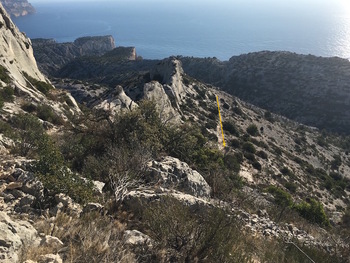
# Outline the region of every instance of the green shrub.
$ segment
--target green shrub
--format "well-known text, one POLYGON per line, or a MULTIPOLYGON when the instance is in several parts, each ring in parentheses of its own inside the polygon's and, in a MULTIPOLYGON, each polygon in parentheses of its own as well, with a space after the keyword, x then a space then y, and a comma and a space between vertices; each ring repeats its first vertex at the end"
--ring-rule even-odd
POLYGON ((286 182, 284 185, 291 193, 295 193, 297 189, 297 185, 294 183, 290 182, 286 182))
POLYGON ((76 174, 71 171, 66 165, 63 156, 59 150, 53 142, 48 138, 44 138, 41 142, 39 149, 39 158, 35 166, 35 174, 49 191, 49 195, 54 195, 59 193, 63 193, 68 195, 78 202, 83 203, 88 201, 92 199, 92 184, 83 180, 76 174))
POLYGON ((37 150, 42 140, 45 140, 46 135, 42 126, 41 122, 34 116, 30 114, 19 114, 12 118, 13 127, 16 128, 18 137, 18 142, 16 145, 16 149, 22 156, 26 156, 30 153, 34 154, 37 150))
POLYGON ((280 172, 284 175, 289 175, 293 173, 289 170, 289 168, 288 167, 284 167, 280 169, 280 172))
POLYGON ((205 127, 208 129, 216 129, 217 125, 218 124, 214 121, 210 120, 209 119, 207 123, 206 121, 205 127))
POLYGON ((224 121, 223 123, 223 127, 224 131, 228 131, 231 134, 238 137, 239 136, 239 132, 236 126, 230 121, 224 121))
POLYGON ((50 84, 46 82, 40 81, 30 76, 25 72, 23 72, 23 74, 29 83, 32 85, 41 92, 46 95, 47 95, 49 91, 53 89, 53 86, 50 84))
POLYGON ((8 72, 6 68, 4 66, 0 65, 0 80, 6 83, 10 83, 11 79, 8 74, 8 72))
POLYGON ((244 157, 248 160, 252 162, 256 162, 256 159, 254 154, 249 152, 245 152, 244 155, 244 157))
POLYGON ((274 119, 271 113, 272 112, 266 111, 264 114, 265 119, 272 123, 274 122, 274 119))
POLYGON ((236 114, 242 116, 243 114, 243 112, 239 106, 234 106, 233 108, 232 106, 232 111, 236 114))
POLYGON ((273 195, 275 203, 281 208, 281 210, 277 219, 277 222, 281 219, 283 214, 286 209, 292 207, 293 202, 292 199, 291 195, 280 188, 275 186, 269 186, 267 189, 267 191, 273 195))
POLYGON ((0 119, 0 133, 4 134, 7 137, 14 139, 16 139, 15 131, 14 130, 12 126, 11 128, 11 125, 4 121, 0 119))
POLYGON ((331 168, 334 169, 338 170, 342 163, 342 160, 340 155, 335 155, 334 154, 333 159, 331 162, 331 168))
POLYGON ((250 134, 252 136, 257 136, 259 135, 259 131, 256 125, 254 124, 250 124, 247 128, 246 130, 248 134, 250 134))
POLYGON ((350 206, 348 206, 342 218, 342 224, 350 229, 350 206))
POLYGON ((25 103, 21 105, 21 109, 29 113, 32 113, 37 111, 37 106, 32 103, 28 102, 30 103, 25 103))
POLYGON ((261 171, 262 167, 260 163, 258 163, 260 162, 256 160, 252 162, 253 169, 254 168, 258 170, 261 171))
POLYGON ((13 102, 14 98, 14 90, 10 87, 7 86, 3 88, 0 91, 0 99, 1 97, 4 102, 13 102))
POLYGON ((239 148, 240 146, 240 141, 237 139, 232 139, 230 142, 230 146, 235 148, 239 148))
POLYGON ((226 154, 224 158, 224 163, 227 168, 231 171, 238 173, 240 170, 240 164, 241 162, 239 158, 236 154, 226 154))
POLYGON ((275 199, 276 204, 277 204, 283 207, 288 207, 292 205, 292 198, 290 194, 286 192, 282 189, 278 187, 274 186, 269 186, 267 189, 267 191, 273 195, 275 199))
POLYGON ((246 152, 250 153, 255 154, 256 150, 253 144, 249 142, 245 142, 242 146, 242 149, 246 152))
POLYGON ((36 109, 37 113, 37 117, 45 121, 51 122, 52 123, 56 125, 62 125, 64 124, 64 120, 59 116, 55 113, 51 107, 47 105, 41 105, 36 107, 38 108, 36 109))
POLYGON ((172 262, 250 262, 250 258, 246 252, 246 248, 243 245, 242 233, 238 225, 232 217, 228 217, 225 211, 217 208, 210 208, 204 213, 194 210, 175 199, 170 197, 166 197, 152 204, 148 205, 143 217, 144 222, 152 239, 156 241, 158 251, 167 251, 172 254, 164 261, 172 262))
POLYGON ((266 152, 262 151, 258 151, 256 154, 256 155, 265 160, 269 159, 268 158, 268 156, 266 152))
POLYGON ((319 135, 316 140, 316 141, 319 146, 327 148, 329 145, 326 139, 323 135, 319 135))
POLYGON ((299 213, 300 215, 312 223, 314 223, 318 224, 322 226, 330 226, 330 223, 328 218, 324 210, 322 203, 319 202, 314 199, 310 199, 309 203, 304 201, 299 204, 295 206, 295 208, 299 213))

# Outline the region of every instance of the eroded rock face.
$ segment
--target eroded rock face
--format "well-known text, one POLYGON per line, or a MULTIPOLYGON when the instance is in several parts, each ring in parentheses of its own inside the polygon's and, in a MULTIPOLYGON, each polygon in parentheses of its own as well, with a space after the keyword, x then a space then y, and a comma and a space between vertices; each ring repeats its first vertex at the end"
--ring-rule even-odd
POLYGON ((184 193, 192 195, 196 197, 205 198, 209 198, 210 196, 211 188, 202 176, 196 171, 190 168, 186 162, 182 162, 178 159, 173 157, 168 156, 164 158, 159 162, 155 161, 148 162, 148 168, 152 171, 152 175, 156 181, 158 179, 159 184, 167 188, 173 188, 184 193))
POLYGON ((174 109, 170 100, 163 87, 159 82, 155 81, 151 81, 151 82, 145 84, 144 87, 144 99, 151 100, 155 102, 161 115, 161 119, 165 121, 167 120, 171 120, 178 119, 180 115, 174 109))
POLYGON ((178 103, 185 97, 186 93, 186 87, 183 83, 182 78, 183 70, 180 61, 171 57, 170 59, 166 59, 160 62, 151 70, 150 75, 151 79, 156 80, 163 84, 167 85, 174 95, 178 103))
POLYGON ((117 86, 114 90, 110 90, 106 92, 96 100, 96 102, 92 104, 94 108, 99 109, 110 112, 113 115, 120 111, 124 109, 129 110, 135 109, 139 106, 127 96, 121 86, 117 86))
POLYGON ((23 246, 28 245, 33 245, 34 242, 38 237, 37 231, 34 228, 29 222, 20 220, 16 221, 11 218, 4 212, 0 212, 0 262, 19 262, 19 254, 23 246))
POLYGON ((29 76, 38 80, 46 82, 45 78, 38 69, 33 53, 32 45, 30 39, 26 37, 23 33, 21 33, 11 20, 1 3, 0 5, 0 58, 1 56, 0 65, 6 69, 17 87, 25 93, 33 93, 38 96, 39 96, 38 92, 34 90, 30 90, 27 88, 26 79, 23 74, 25 71, 29 76))
POLYGON ((79 49, 81 55, 99 55, 109 51, 115 48, 115 42, 114 38, 110 35, 105 36, 83 37, 82 37, 75 40, 73 44, 79 49))

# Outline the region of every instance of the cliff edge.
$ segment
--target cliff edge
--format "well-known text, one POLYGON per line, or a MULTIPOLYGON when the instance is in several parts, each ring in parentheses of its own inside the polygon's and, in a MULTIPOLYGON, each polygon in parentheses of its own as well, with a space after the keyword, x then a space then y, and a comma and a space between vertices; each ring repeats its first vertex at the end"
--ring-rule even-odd
POLYGON ((109 51, 113 50, 116 46, 115 45, 115 41, 113 37, 109 35, 105 36, 84 37, 76 39, 74 42, 61 43, 57 43, 54 39, 32 39, 33 47, 35 54, 35 56, 40 66, 40 69, 45 73, 51 73, 55 71, 64 65, 76 58, 83 56, 97 56, 102 55, 109 51))

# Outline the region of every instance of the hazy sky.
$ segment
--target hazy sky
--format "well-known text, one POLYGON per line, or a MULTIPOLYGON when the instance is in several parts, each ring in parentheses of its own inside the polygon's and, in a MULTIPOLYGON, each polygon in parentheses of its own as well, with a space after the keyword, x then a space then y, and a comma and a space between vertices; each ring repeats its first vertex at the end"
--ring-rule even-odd
POLYGON ((45 2, 49 3, 50 2, 98 2, 102 4, 105 2, 117 2, 130 3, 130 5, 139 3, 152 5, 156 3, 159 4, 175 4, 177 3, 185 5, 187 4, 191 5, 195 4, 196 5, 224 5, 230 7, 239 5, 250 6, 255 9, 256 8, 266 8, 267 6, 271 8, 294 8, 298 7, 302 10, 303 5, 310 7, 311 6, 315 6, 315 13, 319 9, 327 8, 331 12, 335 10, 341 11, 350 15, 350 0, 98 0, 100 1, 92 0, 30 0, 28 1, 34 4, 40 2, 42 3, 45 2))

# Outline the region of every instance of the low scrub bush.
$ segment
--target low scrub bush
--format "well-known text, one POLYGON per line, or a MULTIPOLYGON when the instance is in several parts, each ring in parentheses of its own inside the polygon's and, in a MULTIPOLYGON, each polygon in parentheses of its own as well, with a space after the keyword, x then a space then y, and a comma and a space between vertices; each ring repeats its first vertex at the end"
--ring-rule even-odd
POLYGON ((254 124, 250 124, 247 128, 246 130, 249 135, 253 136, 257 136, 259 135, 259 131, 256 125, 254 124))
POLYGON ((35 156, 37 149, 38 151, 39 146, 43 141, 47 139, 47 135, 45 134, 44 129, 41 122, 34 116, 30 114, 20 114, 13 117, 12 122, 13 126, 16 130, 17 139, 17 143, 15 149, 16 152, 23 156, 26 156, 30 154, 33 156, 35 156))
POLYGON ((224 131, 226 131, 230 133, 230 134, 235 136, 237 137, 239 136, 239 132, 236 126, 237 125, 235 125, 230 121, 224 121, 223 123, 223 127, 224 131))
POLYGON ((0 65, 0 80, 6 83, 10 83, 11 79, 8 74, 8 72, 6 68, 4 66, 0 65))
POLYGON ((36 112, 37 110, 37 116, 41 119, 45 121, 51 122, 53 124, 58 125, 62 125, 64 124, 64 120, 59 116, 55 113, 51 107, 47 105, 39 105, 41 106, 37 106, 36 112))
POLYGON ((63 193, 68 195, 78 202, 83 203, 91 200, 92 196, 92 184, 84 180, 70 170, 66 165, 63 156, 57 147, 49 138, 46 138, 41 141, 39 148, 39 157, 37 162, 35 166, 35 173, 45 186, 49 191, 49 195, 54 195, 59 193, 63 193))
MULTIPOLYGON (((66 249, 60 252, 63 262, 67 262, 86 263, 84 262, 101 263, 118 262, 123 263, 136 262, 136 258, 129 248, 127 248, 123 241, 123 235, 126 227, 121 223, 106 216, 103 216, 97 213, 88 213, 79 218, 72 217, 60 212, 50 226, 47 220, 39 221, 36 223, 36 227, 40 232, 57 237, 66 245, 66 249), (55 226, 52 229, 52 224, 55 226)), ((22 263, 26 260, 32 260, 39 261, 40 256, 44 254, 54 254, 58 253, 57 246, 44 245, 40 246, 27 247, 23 252, 22 263)))
POLYGON ((194 211, 189 207, 183 204, 179 201, 170 197, 166 197, 148 206, 143 216, 143 220, 149 232, 149 234, 157 243, 158 251, 168 251, 167 256, 159 254, 159 262, 250 262, 250 258, 247 253, 243 244, 244 240, 238 224, 232 217, 228 217, 225 211, 217 208, 208 208, 208 211, 194 211))
POLYGON ((329 226, 330 224, 329 220, 325 212, 322 204, 314 199, 310 199, 309 203, 304 201, 297 205, 295 205, 295 209, 299 212, 300 215, 312 223, 314 223, 318 224, 322 226, 329 226))
POLYGON ((29 83, 32 85, 41 92, 46 95, 47 95, 49 91, 53 89, 53 86, 50 84, 42 81, 36 80, 38 79, 33 78, 26 73, 24 71, 23 74, 29 83))
POLYGON ((251 143, 250 142, 246 142, 242 145, 242 149, 246 152, 250 153, 255 154, 256 150, 255 146, 251 143))

